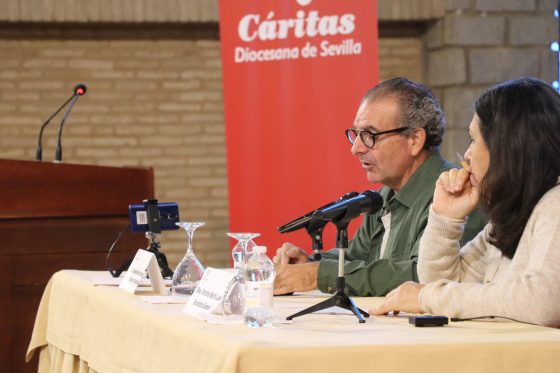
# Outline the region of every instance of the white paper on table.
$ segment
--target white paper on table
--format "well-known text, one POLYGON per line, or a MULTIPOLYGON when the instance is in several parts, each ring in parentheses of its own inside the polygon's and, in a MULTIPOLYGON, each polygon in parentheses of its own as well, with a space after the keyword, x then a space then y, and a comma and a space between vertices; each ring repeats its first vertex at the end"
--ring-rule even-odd
MULTIPOLYGON (((208 313, 203 314, 199 313, 195 314, 190 314, 202 320, 214 325, 240 325, 244 324, 243 317, 242 315, 219 315, 208 313)), ((290 320, 287 320, 283 317, 278 316, 273 319, 273 325, 278 324, 290 324, 294 322, 290 320)))
POLYGON ((162 275, 154 253, 143 249, 138 249, 138 250, 131 263, 124 277, 119 286, 119 288, 134 295, 147 272, 151 286, 155 292, 164 295, 168 292, 165 287, 162 275))
MULTIPOLYGON (((126 273, 127 272, 123 272, 118 278, 112 277, 108 272, 103 274, 97 275, 92 278, 93 285, 96 286, 102 285, 105 286, 119 286, 126 273)), ((144 287, 151 286, 151 284, 148 278, 143 278, 139 285, 140 287, 144 287)), ((164 279, 165 286, 170 287, 171 285, 171 279, 164 279)))
POLYGON ((141 296, 142 301, 146 303, 155 304, 185 304, 187 301, 187 299, 182 297, 178 297, 170 295, 163 295, 161 296, 141 296))
POLYGON ((222 300, 226 292, 236 275, 235 272, 224 271, 211 267, 207 267, 203 275, 193 293, 189 299, 183 310, 184 313, 195 315, 208 313, 212 313, 216 309, 221 307, 222 300))

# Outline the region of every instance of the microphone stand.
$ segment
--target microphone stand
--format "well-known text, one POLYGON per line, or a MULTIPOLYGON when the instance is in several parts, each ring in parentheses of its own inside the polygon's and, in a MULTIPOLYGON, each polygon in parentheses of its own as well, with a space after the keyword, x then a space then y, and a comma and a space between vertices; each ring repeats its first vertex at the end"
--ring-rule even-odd
POLYGON ((42 138, 43 132, 45 128, 50 122, 63 108, 67 106, 69 102, 73 100, 77 95, 76 93, 75 93, 54 112, 41 126, 38 138, 38 143, 36 151, 36 160, 38 161, 42 161, 42 138))
POLYGON ((360 195, 356 192, 349 192, 339 198, 337 201, 329 203, 286 224, 277 228, 280 233, 285 233, 294 231, 303 228, 304 226, 312 241, 312 248, 313 252, 310 258, 313 261, 319 261, 321 258, 321 251, 323 248, 322 236, 324 227, 329 221, 329 219, 325 219, 317 212, 333 205, 339 202, 344 201, 360 195))
POLYGON ((78 93, 75 93, 71 99, 71 102, 61 121, 61 122, 58 133, 57 146, 55 154, 55 162, 60 163, 58 162, 62 162, 62 153, 61 140, 62 130, 66 120, 72 108, 80 96, 78 93))
POLYGON ((347 229, 349 222, 360 214, 360 210, 358 206, 349 206, 345 215, 340 218, 333 221, 337 228, 337 246, 339 250, 339 259, 338 276, 336 282, 336 292, 332 297, 308 308, 287 317, 286 320, 292 320, 293 318, 322 310, 332 307, 338 307, 352 311, 359 321, 359 323, 365 323, 364 317, 368 318, 369 314, 357 307, 353 301, 345 292, 344 261, 344 251, 348 246, 348 233, 347 229))
POLYGON ((322 236, 324 228, 328 221, 321 219, 317 218, 316 216, 312 216, 310 221, 306 228, 307 232, 311 238, 312 242, 312 248, 313 252, 309 258, 313 261, 319 261, 321 258, 321 251, 323 248, 323 243, 322 236))

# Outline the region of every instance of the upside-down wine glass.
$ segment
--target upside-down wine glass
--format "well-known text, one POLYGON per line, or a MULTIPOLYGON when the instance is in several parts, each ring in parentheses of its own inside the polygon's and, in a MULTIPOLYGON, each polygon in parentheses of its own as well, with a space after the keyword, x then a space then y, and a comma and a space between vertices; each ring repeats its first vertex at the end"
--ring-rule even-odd
POLYGON ((199 227, 205 225, 205 222, 178 222, 175 224, 186 230, 187 236, 187 252, 175 270, 172 280, 172 294, 175 296, 184 297, 190 295, 192 295, 204 272, 204 268, 194 253, 193 248, 193 235, 195 230, 199 227))
POLYGON ((226 234, 238 241, 232 250, 232 256, 234 269, 238 271, 240 267, 245 263, 249 256, 252 252, 252 248, 256 245, 252 240, 260 236, 260 233, 232 233, 230 232, 226 234))
POLYGON ((222 315, 242 315, 244 304, 244 298, 243 275, 244 265, 248 257, 252 252, 252 248, 257 245, 252 240, 261 235, 258 233, 230 233, 232 232, 226 234, 238 241, 232 250, 232 256, 234 268, 236 275, 227 289, 222 301, 222 315))

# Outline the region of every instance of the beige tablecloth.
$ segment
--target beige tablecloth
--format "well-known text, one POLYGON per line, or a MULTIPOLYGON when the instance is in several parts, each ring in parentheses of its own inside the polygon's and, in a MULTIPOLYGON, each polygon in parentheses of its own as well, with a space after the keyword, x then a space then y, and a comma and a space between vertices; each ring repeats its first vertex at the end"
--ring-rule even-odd
MULTIPOLYGON (((182 313, 182 304, 150 304, 113 286, 94 286, 92 280, 100 272, 66 271, 57 272, 51 279, 42 298, 27 356, 40 349, 40 371, 109 372, 213 372, 273 373, 277 372, 302 373, 379 372, 560 372, 560 330, 509 322, 470 322, 452 323, 446 327, 414 328, 405 316, 372 317, 360 325, 354 315, 313 314, 296 318, 292 324, 280 324, 268 329, 254 329, 239 325, 213 325, 182 313)), ((275 297, 276 313, 289 315, 325 299, 316 296, 275 297)), ((366 310, 379 303, 383 298, 353 298, 358 305, 366 310)), ((141 290, 139 295, 148 294, 148 290, 141 290)))

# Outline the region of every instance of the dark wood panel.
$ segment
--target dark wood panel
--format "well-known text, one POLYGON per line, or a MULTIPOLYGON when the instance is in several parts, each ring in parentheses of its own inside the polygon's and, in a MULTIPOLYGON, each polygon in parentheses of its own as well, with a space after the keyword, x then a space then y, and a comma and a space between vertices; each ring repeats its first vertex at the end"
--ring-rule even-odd
MULTIPOLYGON (((12 337, 10 321, 12 319, 11 294, 11 282, 13 277, 11 270, 11 257, 0 257, 0 299, 3 299, 0 303, 0 367, 9 367, 12 359, 12 337)), ((0 369, 0 370, 8 372, 10 370, 4 370, 0 369)))
MULTIPOLYGON (((91 270, 106 270, 106 251, 96 253, 78 252, 62 254, 48 254, 42 255, 38 254, 12 257, 12 269, 15 276, 12 281, 12 286, 30 286, 45 285, 53 274, 59 270, 64 269, 91 270)), ((121 264, 124 260, 132 256, 137 251, 138 247, 127 247, 125 251, 121 250, 117 250, 112 253, 110 258, 112 267, 116 267, 121 264)))
MULTIPOLYGON (((139 202, 154 195, 153 170, 60 164, 7 160, 0 160, 0 195, 3 203, 0 212, 0 236, 2 240, 0 247, 0 347, 0 372, 37 372, 37 357, 29 364, 25 364, 25 355, 30 339, 38 306, 47 281, 57 271, 63 269, 104 270, 106 253, 118 234, 128 223, 128 204, 139 202)), ((117 266, 136 252, 138 248, 147 246, 146 238, 141 234, 125 234, 111 257, 113 267, 117 266)))
POLYGON ((147 198, 154 198, 153 169, 106 167, 30 161, 0 160, 0 195, 5 203, 0 211, 0 218, 72 216, 116 215, 125 212, 129 204, 139 202, 147 198))
MULTIPOLYGON (((88 218, 57 218, 35 219, 0 220, 0 235, 6 244, 0 251, 0 255, 19 255, 49 253, 80 252, 106 252, 116 237, 129 223, 128 217, 119 216, 102 218, 98 217, 88 218)), ((124 233, 123 240, 132 241, 145 247, 147 242, 142 233, 124 233)))

